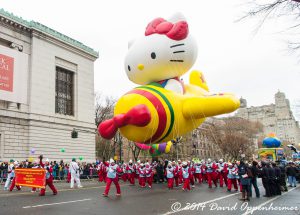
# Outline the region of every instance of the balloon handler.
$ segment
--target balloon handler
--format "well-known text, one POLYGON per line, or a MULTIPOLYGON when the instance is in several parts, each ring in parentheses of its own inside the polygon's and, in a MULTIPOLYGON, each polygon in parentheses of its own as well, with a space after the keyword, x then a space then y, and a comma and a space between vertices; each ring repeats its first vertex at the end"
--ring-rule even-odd
POLYGON ((121 172, 121 169, 116 165, 114 160, 112 159, 110 159, 110 163, 108 168, 107 169, 106 186, 104 193, 102 194, 104 197, 108 197, 108 195, 112 181, 115 184, 116 188, 117 191, 116 196, 120 196, 121 195, 121 191, 120 186, 118 180, 117 172, 121 172))
MULTIPOLYGON (((40 162, 40 166, 46 170, 46 186, 48 185, 53 192, 53 195, 57 195, 57 191, 53 183, 53 176, 52 174, 53 170, 49 163, 49 159, 46 159, 44 164, 43 162, 43 155, 41 155, 39 156, 40 162)), ((45 196, 46 187, 44 188, 42 188, 39 195, 41 196, 45 196)))

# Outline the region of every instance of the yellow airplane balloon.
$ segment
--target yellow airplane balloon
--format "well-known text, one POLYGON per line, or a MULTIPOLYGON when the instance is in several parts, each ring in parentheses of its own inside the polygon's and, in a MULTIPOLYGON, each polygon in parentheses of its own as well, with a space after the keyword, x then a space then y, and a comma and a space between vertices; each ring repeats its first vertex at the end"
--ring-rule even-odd
POLYGON ((166 89, 155 83, 150 84, 138 87, 128 92, 119 99, 116 105, 114 113, 115 117, 100 124, 99 131, 102 136, 109 139, 113 137, 118 128, 123 136, 132 141, 140 143, 160 143, 169 141, 177 137, 185 134, 196 128, 208 117, 229 113, 236 110, 240 104, 239 100, 231 94, 211 94, 206 90, 207 86, 205 81, 201 81, 203 76, 201 72, 193 71, 190 76, 190 83, 199 83, 196 85, 190 84, 184 86, 186 92, 182 95, 166 89))
POLYGON ((119 99, 115 107, 113 118, 105 121, 99 125, 98 130, 102 137, 109 139, 113 137, 119 128, 122 135, 128 139, 135 142, 138 147, 148 151, 151 145, 153 150, 157 150, 165 152, 169 151, 172 144, 170 141, 191 131, 196 128, 208 117, 229 113, 236 110, 240 104, 239 100, 233 95, 228 93, 220 94, 211 94, 202 73, 196 70, 191 72, 189 84, 184 84, 179 78, 191 69, 197 57, 197 44, 193 38, 189 33, 189 27, 182 14, 176 14, 168 20, 161 18, 157 18, 148 24, 144 36, 129 44, 129 49, 125 59, 125 69, 128 77, 131 81, 140 86, 128 92, 119 99))

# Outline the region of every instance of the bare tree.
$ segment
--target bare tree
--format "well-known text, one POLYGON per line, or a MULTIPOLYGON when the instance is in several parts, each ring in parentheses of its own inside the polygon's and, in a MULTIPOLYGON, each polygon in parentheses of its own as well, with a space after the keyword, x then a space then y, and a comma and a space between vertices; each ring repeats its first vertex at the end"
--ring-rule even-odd
MULTIPOLYGON (((95 123, 97 127, 102 122, 113 117, 113 112, 116 101, 114 98, 106 96, 105 98, 101 93, 96 93, 95 98, 95 123)), ((103 138, 96 131, 96 149, 97 157, 103 159, 103 160, 107 160, 115 155, 116 149, 118 147, 119 141, 117 145, 116 141, 116 137, 112 140, 107 140, 103 138)))
POLYGON ((141 151, 141 149, 136 146, 132 141, 129 141, 129 147, 131 151, 135 161, 137 161, 141 151))
POLYGON ((105 97, 100 93, 96 93, 95 98, 95 122, 96 126, 97 126, 102 122, 113 117, 113 113, 114 107, 116 103, 116 99, 112 98, 113 97, 105 96, 105 97))
MULTIPOLYGON (((260 20, 256 29, 256 33, 260 29, 267 19, 273 18, 277 18, 277 19, 285 17, 291 17, 295 23, 283 30, 286 31, 293 31, 299 34, 300 24, 300 0, 253 0, 248 3, 247 7, 251 8, 245 15, 237 21, 240 21, 246 18, 253 17, 259 17, 260 20)), ((290 51, 300 51, 300 40, 297 41, 288 41, 288 47, 290 51)))
POLYGON ((251 157, 255 149, 254 140, 257 134, 262 131, 263 127, 260 123, 255 123, 245 119, 234 117, 224 118, 221 120, 215 120, 210 123, 208 128, 206 129, 207 133, 207 137, 217 145, 220 149, 225 158, 230 160, 239 159, 241 156, 241 154, 245 154, 246 159, 247 158, 251 157))

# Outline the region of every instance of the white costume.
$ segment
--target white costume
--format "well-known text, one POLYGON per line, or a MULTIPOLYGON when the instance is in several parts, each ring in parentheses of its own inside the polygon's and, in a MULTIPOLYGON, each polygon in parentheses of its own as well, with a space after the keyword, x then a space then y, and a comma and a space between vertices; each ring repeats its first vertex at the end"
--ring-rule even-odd
POLYGON ((12 174, 14 174, 13 171, 14 164, 9 164, 8 167, 7 177, 6 182, 4 188, 4 190, 8 190, 11 180, 12 174))
POLYGON ((79 188, 83 187, 81 185, 79 174, 79 167, 77 163, 73 161, 71 162, 70 163, 69 170, 71 174, 71 177, 70 188, 73 188, 74 186, 74 182, 75 180, 78 187, 79 188))

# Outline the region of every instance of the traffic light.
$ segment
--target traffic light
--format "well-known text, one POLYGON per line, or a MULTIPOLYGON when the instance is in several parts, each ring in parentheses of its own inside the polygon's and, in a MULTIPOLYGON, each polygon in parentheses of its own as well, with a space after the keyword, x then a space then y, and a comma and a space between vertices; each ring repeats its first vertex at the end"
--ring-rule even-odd
POLYGON ((73 131, 71 133, 71 137, 74 138, 78 138, 78 133, 74 128, 73 131))

